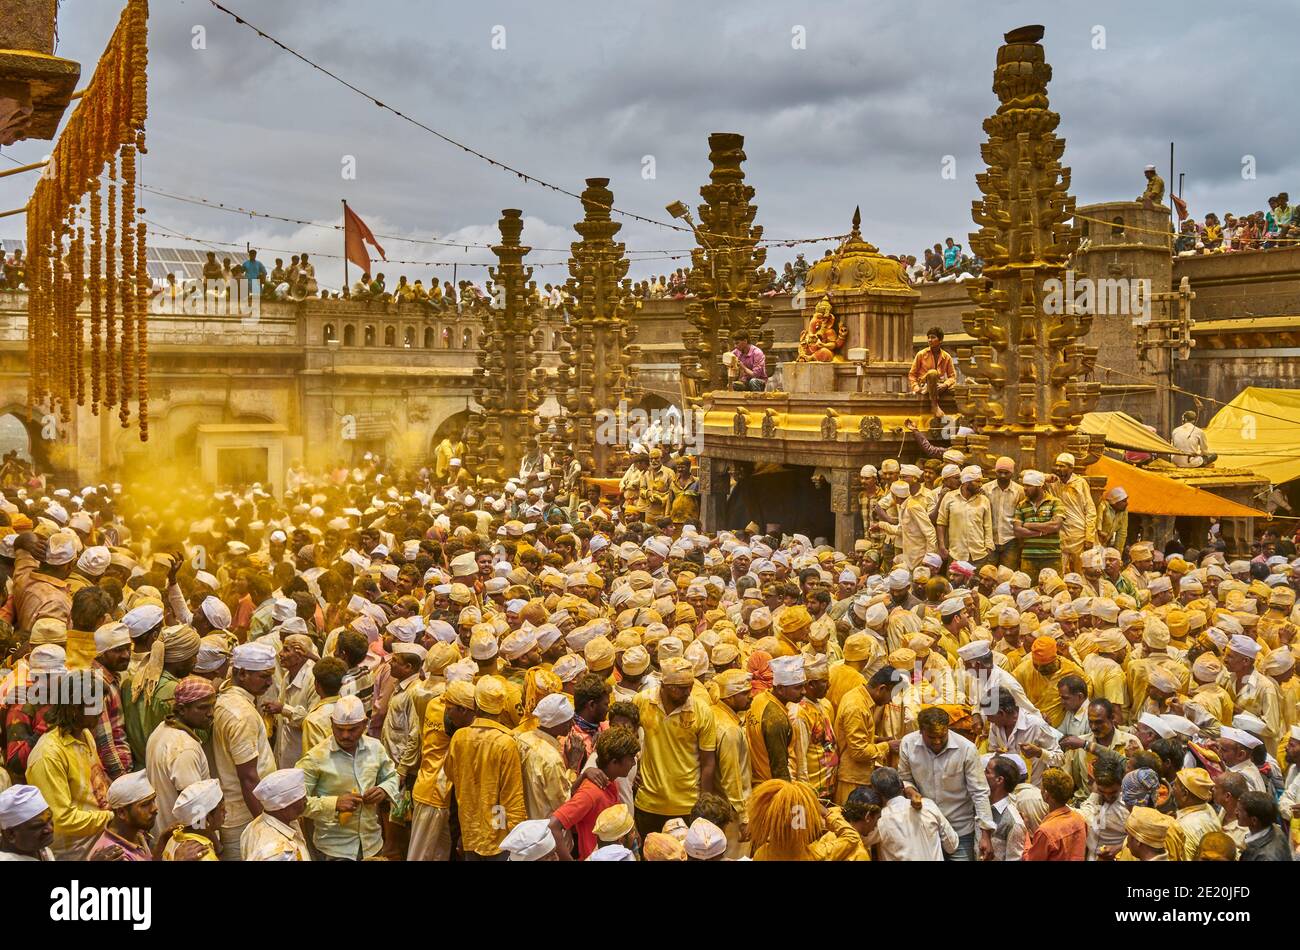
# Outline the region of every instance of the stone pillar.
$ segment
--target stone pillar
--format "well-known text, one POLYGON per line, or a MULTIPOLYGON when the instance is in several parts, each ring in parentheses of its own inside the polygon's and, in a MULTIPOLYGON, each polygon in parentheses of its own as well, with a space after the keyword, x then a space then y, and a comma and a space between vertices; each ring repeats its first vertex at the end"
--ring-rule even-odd
POLYGON ((831 507, 835 517, 834 546, 838 551, 847 552, 852 551, 860 520, 858 513, 857 472, 850 469, 833 469, 831 475, 830 483, 831 491, 831 507))
POLYGON ((713 534, 724 527, 726 502, 730 486, 730 474, 728 465, 724 460, 702 456, 699 461, 699 480, 701 529, 704 533, 713 534))

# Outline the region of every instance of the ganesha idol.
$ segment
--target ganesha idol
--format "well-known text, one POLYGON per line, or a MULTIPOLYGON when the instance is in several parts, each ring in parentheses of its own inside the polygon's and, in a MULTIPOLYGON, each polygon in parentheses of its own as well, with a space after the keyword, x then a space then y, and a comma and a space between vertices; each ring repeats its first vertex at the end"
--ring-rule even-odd
POLYGON ((806 329, 801 333, 798 350, 797 362, 818 362, 845 361, 843 352, 847 337, 847 331, 833 312, 829 298, 823 298, 816 306, 806 329))

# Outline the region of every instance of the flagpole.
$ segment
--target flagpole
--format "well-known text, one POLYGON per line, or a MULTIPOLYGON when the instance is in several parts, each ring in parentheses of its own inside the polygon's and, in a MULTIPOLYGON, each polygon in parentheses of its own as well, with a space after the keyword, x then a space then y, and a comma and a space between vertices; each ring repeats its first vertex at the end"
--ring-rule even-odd
POLYGON ((350 293, 350 285, 348 268, 347 245, 347 204, 346 199, 342 199, 343 217, 344 253, 343 257, 344 261, 344 283, 342 296, 348 297, 350 293))

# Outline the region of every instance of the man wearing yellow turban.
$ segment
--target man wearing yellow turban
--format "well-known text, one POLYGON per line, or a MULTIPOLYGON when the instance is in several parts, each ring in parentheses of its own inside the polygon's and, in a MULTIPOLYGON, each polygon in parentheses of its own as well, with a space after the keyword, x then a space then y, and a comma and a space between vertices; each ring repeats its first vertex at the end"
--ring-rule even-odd
POLYGON ((1181 861, 1185 853, 1185 837, 1182 828, 1175 819, 1149 807, 1141 806, 1132 809, 1125 824, 1127 835, 1127 851, 1138 861, 1181 861))

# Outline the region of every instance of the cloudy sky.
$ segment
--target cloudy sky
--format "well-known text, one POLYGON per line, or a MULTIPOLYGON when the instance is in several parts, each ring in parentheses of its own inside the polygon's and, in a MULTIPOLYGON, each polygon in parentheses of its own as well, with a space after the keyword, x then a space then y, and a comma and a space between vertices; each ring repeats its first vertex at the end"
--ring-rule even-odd
MULTIPOLYGON (((610 177, 616 206, 661 220, 675 198, 695 204, 708 172, 707 135, 718 130, 746 135, 747 168, 767 237, 799 238, 841 233, 860 203, 866 236, 890 253, 914 253, 950 234, 966 243, 984 118, 996 105, 990 78, 1002 32, 1027 23, 1044 23, 1052 105, 1060 114, 1079 203, 1136 197, 1147 161, 1167 175, 1171 140, 1193 214, 1254 211, 1279 189, 1299 193, 1300 133, 1289 117, 1296 68, 1267 61, 1279 28, 1294 22, 1288 3, 1179 2, 1058 4, 1019 2, 684 2, 447 3, 424 0, 222 0, 262 29, 390 105, 493 157, 576 192, 588 176, 610 177), (955 159, 956 178, 941 176, 946 155, 955 159)), ((205 0, 154 0, 151 25, 149 146, 141 181, 169 192, 334 225, 345 197, 378 234, 482 243, 494 239, 500 208, 523 208, 534 263, 560 262, 582 211, 578 202, 491 167, 369 103, 218 12, 205 0), (342 174, 350 156, 356 177, 342 174)), ((251 242, 269 263, 282 250, 340 254, 338 232, 261 220, 145 194, 146 217, 157 226, 212 241, 251 242)), ((82 62, 87 80, 121 10, 117 0, 62 0, 59 54, 82 62)), ((634 258, 689 246, 681 233, 629 220, 620 235, 634 258)), ((485 262, 491 254, 387 239, 382 242, 392 260, 485 262)), ((18 207, 30 191, 30 175, 0 180, 0 206, 18 207)), ((392 263, 384 268, 392 285, 397 275, 450 277, 451 268, 392 263)), ((38 160, 48 147, 33 141, 3 151, 18 161, 38 160)), ((342 261, 317 257, 322 285, 338 286, 342 261)), ((683 262, 659 259, 633 264, 633 276, 664 272, 683 262)), ((0 236, 21 236, 20 217, 0 222, 0 236)), ((538 269, 538 283, 564 278, 562 266, 538 269)), ((796 251, 778 247, 770 258, 778 266, 796 251)), ((151 243, 199 247, 155 235, 151 243)))

